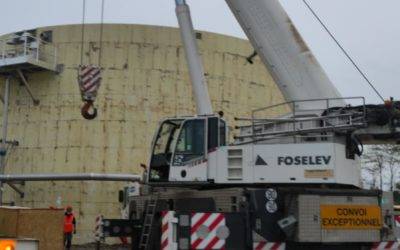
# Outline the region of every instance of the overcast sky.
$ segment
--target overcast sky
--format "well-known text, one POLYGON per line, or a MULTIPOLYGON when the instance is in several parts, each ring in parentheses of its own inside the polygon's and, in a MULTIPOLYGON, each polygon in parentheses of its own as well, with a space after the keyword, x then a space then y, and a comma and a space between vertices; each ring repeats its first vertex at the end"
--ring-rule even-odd
MULTIPOLYGON (((391 96, 400 99, 400 0, 307 0, 336 37, 348 51, 385 98, 391 96)), ((368 102, 380 102, 378 97, 356 71, 306 8, 301 0, 280 0, 333 82, 344 96, 366 96, 368 102)), ((2 12, 0 16, 0 34, 41 26, 80 23, 82 18, 82 0, 1 0, 2 12)), ((134 23, 173 26, 177 26, 174 10, 174 0, 106 0, 105 17, 105 23, 134 23)), ((224 0, 188 0, 192 10, 195 28, 245 38, 244 34, 226 5, 224 0)), ((100 21, 100 6, 101 0, 87 0, 87 23, 95 23, 100 21)))

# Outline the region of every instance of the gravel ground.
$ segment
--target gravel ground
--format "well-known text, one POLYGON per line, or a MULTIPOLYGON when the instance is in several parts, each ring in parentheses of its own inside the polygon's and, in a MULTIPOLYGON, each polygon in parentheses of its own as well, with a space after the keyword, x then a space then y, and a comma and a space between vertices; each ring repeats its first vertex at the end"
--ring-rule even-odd
MULTIPOLYGON (((107 245, 101 245, 100 248, 100 250, 130 250, 130 247, 119 245, 111 245, 113 246, 107 245)), ((87 245, 73 246, 71 250, 97 250, 96 245, 94 244, 89 244, 87 245)))

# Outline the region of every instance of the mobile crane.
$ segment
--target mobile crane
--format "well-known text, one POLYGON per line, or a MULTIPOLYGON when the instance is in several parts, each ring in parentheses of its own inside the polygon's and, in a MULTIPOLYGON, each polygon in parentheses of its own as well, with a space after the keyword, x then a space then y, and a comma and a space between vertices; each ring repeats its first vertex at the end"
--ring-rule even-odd
POLYGON ((239 134, 232 143, 228 143, 228 126, 221 115, 215 115, 212 109, 188 6, 184 0, 176 0, 176 9, 197 108, 197 116, 169 118, 162 121, 152 143, 151 154, 145 175, 145 183, 140 189, 140 195, 126 197, 124 202, 128 211, 129 220, 119 224, 111 220, 104 220, 102 230, 105 236, 121 236, 121 224, 127 227, 126 233, 133 234, 133 248, 138 249, 355 249, 380 249, 382 244, 388 249, 396 249, 392 194, 386 192, 363 190, 360 183, 360 158, 363 144, 398 143, 400 132, 400 103, 391 100, 381 105, 366 105, 363 97, 342 98, 323 70, 282 7, 278 0, 225 0, 245 32, 257 53, 271 74, 286 100, 284 103, 252 111, 250 117, 236 118, 242 125, 237 127, 239 134), (275 108, 288 111, 285 115, 274 117, 270 115, 275 108))

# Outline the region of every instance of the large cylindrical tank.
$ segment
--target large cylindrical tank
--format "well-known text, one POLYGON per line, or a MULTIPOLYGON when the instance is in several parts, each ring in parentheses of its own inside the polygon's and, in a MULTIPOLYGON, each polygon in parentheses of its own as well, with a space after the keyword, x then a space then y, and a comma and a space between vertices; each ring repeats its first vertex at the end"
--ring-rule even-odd
MULTIPOLYGON (((27 92, 15 78, 11 83, 8 131, 8 140, 18 140, 20 145, 10 148, 7 158, 6 173, 69 173, 86 172, 109 173, 141 173, 140 163, 147 163, 151 141, 158 123, 162 118, 179 115, 193 115, 195 111, 186 63, 178 29, 172 28, 138 25, 106 24, 104 28, 102 42, 99 42, 100 25, 86 25, 84 31, 84 39, 82 43, 82 26, 72 25, 39 28, 37 32, 52 31, 52 43, 57 47, 57 63, 61 65, 62 71, 58 74, 46 71, 25 73, 34 95, 40 100, 40 105, 34 106, 27 92), (82 54, 84 64, 99 64, 98 57, 100 49, 103 55, 99 65, 104 68, 102 84, 95 104, 98 108, 98 117, 91 121, 83 119, 80 113, 82 103, 77 81, 77 68, 80 64, 82 54)), ((282 95, 272 79, 258 58, 251 65, 245 58, 254 51, 248 41, 232 37, 204 32, 197 34, 210 94, 214 111, 224 111, 227 120, 233 128, 233 116, 249 116, 252 109, 283 102, 282 95)), ((120 205, 118 201, 118 191, 127 183, 101 182, 27 182, 22 188, 26 195, 22 199, 9 187, 5 185, 5 202, 12 201, 21 206, 40 207, 56 206, 60 201, 62 206, 71 205, 74 209, 78 222, 78 232, 74 243, 83 243, 93 241, 93 231, 95 224, 95 217, 99 214, 103 214, 110 218, 120 218, 120 205)), ((0 89, 3 93, 5 79, 0 77, 0 89)))

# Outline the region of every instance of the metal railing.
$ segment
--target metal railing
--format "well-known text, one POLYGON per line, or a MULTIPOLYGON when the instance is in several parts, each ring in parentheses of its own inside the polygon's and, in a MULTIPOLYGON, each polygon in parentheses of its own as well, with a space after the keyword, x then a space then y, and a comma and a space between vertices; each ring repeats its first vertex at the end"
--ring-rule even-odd
POLYGON ((57 49, 53 44, 46 42, 39 38, 33 36, 28 33, 25 33, 21 35, 15 35, 9 36, 0 40, 0 66, 8 66, 26 61, 37 62, 37 63, 44 62, 51 66, 55 68, 57 63, 57 49))
POLYGON ((286 137, 292 137, 295 142, 297 137, 309 138, 311 137, 326 138, 329 132, 340 132, 347 131, 366 126, 366 112, 365 99, 362 97, 351 97, 347 98, 338 98, 316 99, 305 100, 286 102, 254 110, 250 118, 236 118, 236 120, 249 123, 251 124, 236 127, 241 130, 241 134, 234 137, 241 142, 250 142, 263 141, 286 137), (290 112, 280 117, 276 117, 277 111, 288 110, 289 108, 290 112), (354 105, 342 105, 348 102, 354 105))

